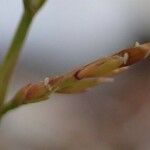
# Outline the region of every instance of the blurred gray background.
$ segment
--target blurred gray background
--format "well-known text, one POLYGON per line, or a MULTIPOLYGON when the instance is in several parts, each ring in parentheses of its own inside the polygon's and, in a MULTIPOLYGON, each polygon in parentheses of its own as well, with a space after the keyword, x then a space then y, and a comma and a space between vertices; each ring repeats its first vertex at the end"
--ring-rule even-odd
MULTIPOLYGON (((114 84, 104 84, 98 87, 92 89, 85 93, 73 95, 63 95, 59 94, 51 96, 50 100, 40 103, 27 105, 8 113, 2 121, 0 129, 0 145, 2 150, 150 150, 149 140, 150 136, 150 104, 149 100, 150 96, 150 77, 149 60, 146 60, 134 66, 129 70, 116 77, 114 84)), ((150 41, 150 12, 149 8, 150 4, 150 0, 48 0, 44 7, 36 17, 33 23, 22 53, 11 84, 9 97, 13 95, 17 89, 28 82, 41 80, 47 76, 60 74, 73 68, 89 62, 100 57, 113 53, 120 49, 131 46, 137 41, 142 43, 150 41)), ((0 61, 6 51, 14 32, 22 12, 22 0, 0 0, 0 61)))

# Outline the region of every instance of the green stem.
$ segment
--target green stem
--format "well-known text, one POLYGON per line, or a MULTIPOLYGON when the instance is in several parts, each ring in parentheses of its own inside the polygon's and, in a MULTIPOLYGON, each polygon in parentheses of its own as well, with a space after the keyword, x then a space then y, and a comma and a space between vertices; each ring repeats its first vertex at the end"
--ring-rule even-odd
POLYGON ((8 102, 7 103, 3 105, 2 109, 0 111, 0 120, 3 116, 4 115, 9 111, 14 109, 18 107, 19 106, 15 104, 10 101, 8 102))
POLYGON ((24 41, 30 26, 33 16, 29 12, 25 11, 22 16, 21 20, 14 36, 13 40, 9 49, 5 57, 3 62, 2 63, 0 70, 0 107, 3 103, 6 95, 6 93, 10 79, 11 76, 17 61, 20 53, 20 49, 22 48, 24 41))

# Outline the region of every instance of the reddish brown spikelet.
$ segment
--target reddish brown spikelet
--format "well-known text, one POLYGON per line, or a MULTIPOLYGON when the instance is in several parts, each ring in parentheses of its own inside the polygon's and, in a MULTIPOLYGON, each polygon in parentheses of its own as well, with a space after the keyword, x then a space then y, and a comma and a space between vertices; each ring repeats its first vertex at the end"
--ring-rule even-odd
POLYGON ((48 91, 46 87, 44 86, 42 82, 36 84, 34 84, 29 87, 26 93, 25 101, 26 100, 28 100, 23 103, 27 103, 31 101, 33 102, 36 98, 37 101, 37 99, 41 100, 39 99, 44 99, 46 95, 47 96, 48 95, 48 91))
POLYGON ((43 82, 38 82, 40 83, 32 84, 28 84, 28 85, 24 87, 20 90, 18 92, 15 96, 14 99, 15 99, 15 103, 18 104, 23 104, 30 103, 35 101, 36 102, 42 100, 46 98, 48 98, 49 93, 48 89, 44 86, 43 82))
MULTIPOLYGON (((110 56, 109 57, 101 58, 93 62, 74 70, 65 74, 61 76, 51 77, 45 78, 44 82, 40 82, 33 84, 29 84, 21 89, 16 95, 13 100, 18 105, 34 102, 40 101, 48 98, 48 97, 52 92, 69 93, 73 93, 85 91, 86 89, 104 82, 100 82, 99 78, 102 79, 105 77, 111 76, 119 73, 125 70, 131 65, 144 59, 150 54, 150 43, 144 43, 146 44, 139 45, 135 47, 122 50, 121 51, 110 56)), ((104 80, 102 81, 106 81, 108 80, 104 80)))
POLYGON ((122 66, 128 66, 133 64, 145 58, 150 51, 150 43, 148 43, 140 45, 137 47, 125 49, 114 55, 118 55, 123 57, 125 54, 128 54, 129 57, 128 58, 127 63, 122 66))

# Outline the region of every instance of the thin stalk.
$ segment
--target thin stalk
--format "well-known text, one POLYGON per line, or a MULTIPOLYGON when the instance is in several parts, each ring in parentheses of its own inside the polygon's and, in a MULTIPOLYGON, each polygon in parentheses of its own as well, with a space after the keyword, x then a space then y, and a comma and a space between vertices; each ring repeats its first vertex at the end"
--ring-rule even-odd
POLYGON ((10 110, 12 110, 18 107, 18 106, 13 103, 13 102, 10 101, 8 102, 7 103, 3 105, 2 109, 0 111, 0 121, 4 114, 5 114, 10 110))
POLYGON ((28 11, 24 11, 17 29, 11 44, 10 48, 9 48, 7 53, 5 57, 4 56, 4 61, 2 63, 0 70, 0 107, 3 104, 6 94, 8 86, 10 79, 11 76, 17 61, 20 53, 20 49, 22 48, 24 41, 28 31, 33 17, 28 11))

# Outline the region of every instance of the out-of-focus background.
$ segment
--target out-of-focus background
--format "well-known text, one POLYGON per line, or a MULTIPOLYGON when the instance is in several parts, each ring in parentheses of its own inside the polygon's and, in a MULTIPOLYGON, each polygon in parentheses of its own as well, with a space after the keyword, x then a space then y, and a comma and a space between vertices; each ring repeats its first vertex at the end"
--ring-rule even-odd
MULTIPOLYGON (((150 150, 150 145, 149 141, 150 137, 150 97, 150 60, 146 60, 134 66, 129 70, 116 77, 114 84, 104 84, 98 87, 92 89, 85 93, 73 95, 64 95, 58 94, 51 96, 48 101, 24 106, 9 113, 3 118, 0 130, 0 149, 3 150, 150 150)), ((46 76, 59 74, 103 56, 113 53, 120 49, 131 46, 137 41, 141 42, 146 42, 150 41, 150 12, 149 8, 150 4, 150 0, 56 0, 49 0, 40 12, 36 17, 32 26, 17 67, 11 84, 9 97, 13 95, 17 89, 28 82, 41 80, 46 76)), ((0 61, 6 51, 22 12, 22 0, 0 0, 0 61)))

